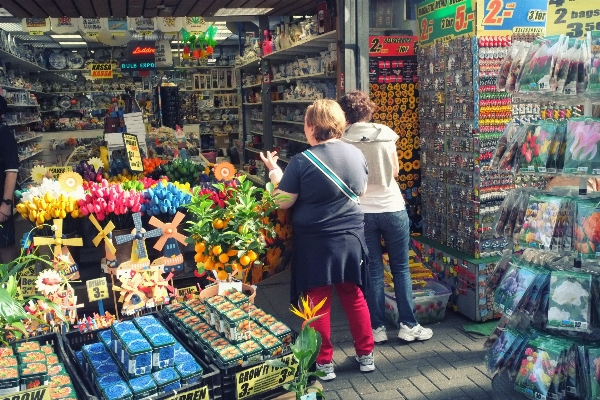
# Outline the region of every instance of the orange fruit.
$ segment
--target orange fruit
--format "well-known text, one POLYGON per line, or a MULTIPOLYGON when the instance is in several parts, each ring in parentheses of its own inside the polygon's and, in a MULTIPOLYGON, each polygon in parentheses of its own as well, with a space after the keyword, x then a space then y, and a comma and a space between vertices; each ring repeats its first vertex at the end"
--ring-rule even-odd
POLYGON ((257 258, 257 254, 252 250, 249 250, 247 254, 250 259, 250 262, 254 262, 257 258))
POLYGON ((247 266, 250 262, 251 261, 249 256, 247 255, 243 255, 240 259, 240 264, 244 266, 247 266))
POLYGON ((237 256, 238 252, 239 251, 235 249, 231 249, 227 251, 227 255, 230 257, 237 256))
POLYGON ((225 253, 221 253, 218 258, 219 258, 219 261, 223 263, 227 263, 229 260, 229 256, 225 253))
POLYGON ((228 278, 228 274, 227 272, 223 270, 219 270, 217 274, 218 279, 223 281, 227 279, 228 278))
POLYGON ((195 244, 195 248, 196 252, 201 253, 205 252, 206 246, 204 242, 200 242, 195 244))
POLYGON ((224 223, 222 219, 217 218, 213 220, 213 227, 217 229, 222 229, 224 227, 224 223))
POLYGON ((214 246, 212 250, 213 254, 217 256, 222 253, 222 249, 220 245, 216 245, 218 246, 214 246))
POLYGON ((213 266, 215 266, 215 270, 216 268, 219 272, 220 271, 224 269, 224 264, 220 262, 218 262, 213 266))
POLYGON ((211 257, 207 257, 207 258, 204 262, 204 266, 206 270, 210 270, 214 269, 214 262, 212 258, 211 257))
POLYGON ((232 263, 231 266, 234 272, 235 271, 240 271, 242 270, 242 266, 239 263, 235 262, 237 263, 232 263))
POLYGON ((204 256, 204 255, 200 253, 196 253, 194 257, 194 261, 197 262, 203 262, 205 257, 204 256))

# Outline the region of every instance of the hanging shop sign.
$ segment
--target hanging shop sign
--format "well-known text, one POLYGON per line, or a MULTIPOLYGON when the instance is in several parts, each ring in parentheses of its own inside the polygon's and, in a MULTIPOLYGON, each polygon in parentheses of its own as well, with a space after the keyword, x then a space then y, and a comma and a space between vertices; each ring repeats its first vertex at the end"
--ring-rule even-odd
POLYGON ((134 172, 139 172, 143 171, 143 167, 141 155, 140 153, 138 139, 136 135, 124 133, 123 136, 124 143, 127 157, 129 162, 130 170, 134 172))
POLYGON ((123 36, 129 30, 128 23, 128 18, 117 18, 111 17, 109 18, 103 18, 101 19, 103 23, 103 28, 112 34, 119 36, 119 35, 123 36))
POLYGON ((164 33, 176 33, 180 31, 183 26, 183 17, 157 17, 157 22, 156 22, 158 30, 164 33))
POLYGON ((60 18, 50 18, 50 24, 52 32, 59 34, 67 34, 76 33, 79 29, 79 18, 62 17, 60 18))
POLYGON ((418 37, 414 36, 369 36, 369 57, 388 56, 412 56, 416 55, 415 49, 418 37))
POLYGON ((546 35, 550 35, 565 34, 570 37, 576 38, 580 38, 587 34, 587 32, 595 30, 600 30, 600 5, 597 1, 581 0, 549 0, 548 5, 548 16, 546 26, 546 35))
POLYGON ((24 18, 22 21, 22 28, 24 32, 28 32, 31 35, 42 35, 46 32, 50 30, 50 18, 24 18))
POLYGON ((156 18, 136 17, 129 17, 129 29, 139 34, 144 35, 148 35, 152 33, 156 28, 156 18))
POLYGON ((437 41, 447 41, 460 36, 469 35, 474 35, 475 29, 475 21, 474 0, 428 0, 416 5, 417 21, 419 28, 419 45, 423 46, 432 44, 437 41))
POLYGON ((262 363, 246 369, 236 374, 237 399, 240 400, 246 399, 260 393, 270 390, 290 381, 295 377, 297 368, 297 361, 292 354, 277 359, 288 365, 288 368, 279 368, 273 367, 265 363, 262 363))
POLYGON ((126 60, 136 61, 139 60, 145 60, 154 61, 155 57, 156 49, 155 42, 147 41, 137 41, 128 43, 126 51, 126 60))
POLYGON ((94 37, 98 35, 102 30, 102 24, 100 18, 85 18, 81 17, 79 20, 79 29, 85 36, 90 37, 94 37))
POLYGON ((113 79, 113 65, 110 63, 103 63, 99 64, 93 63, 95 64, 90 64, 90 77, 93 79, 113 79))
POLYGON ((37 276, 21 276, 20 283, 22 297, 28 297, 32 296, 36 294, 36 284, 37 276))
POLYGON ((171 67, 173 64, 172 54, 171 47, 169 40, 160 40, 156 42, 155 61, 157 67, 171 67))
POLYGON ((124 62, 120 63, 121 71, 146 71, 156 69, 156 63, 153 61, 144 61, 140 62, 124 62))
POLYGON ((477 35, 482 35, 491 34, 496 35, 529 34, 544 35, 548 6, 546 2, 535 0, 514 0, 510 1, 502 0, 477 0, 477 35))
POLYGON ((201 17, 185 17, 185 21, 183 27, 187 31, 191 34, 197 35, 205 32, 212 24, 212 22, 207 22, 201 17))

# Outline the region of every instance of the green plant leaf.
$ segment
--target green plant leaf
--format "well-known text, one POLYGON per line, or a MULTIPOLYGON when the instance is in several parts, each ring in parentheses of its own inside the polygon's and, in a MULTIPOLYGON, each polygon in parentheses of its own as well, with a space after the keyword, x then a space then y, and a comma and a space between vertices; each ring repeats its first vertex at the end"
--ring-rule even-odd
POLYGON ((16 321, 11 323, 10 322, 10 326, 18 330, 13 332, 15 333, 16 337, 17 335, 17 333, 27 336, 28 334, 26 329, 24 325, 21 321, 16 321))
POLYGON ((10 296, 13 298, 15 297, 17 290, 17 285, 15 277, 11 275, 8 279, 6 283, 6 289, 10 296))
POLYGON ((46 298, 41 296, 35 295, 36 296, 32 296, 28 297, 28 301, 30 299, 40 300, 44 302, 49 308, 55 312, 55 314, 61 321, 66 322, 66 319, 63 311, 60 305, 57 304, 51 301, 46 298))
MULTIPOLYGON (((305 368, 309 369, 316 361, 322 342, 322 338, 320 334, 320 333, 315 331, 316 346, 316 350, 308 361, 305 368)), ((321 316, 314 318, 312 319, 317 319, 321 316)))
POLYGON ((278 359, 273 359, 265 361, 265 365, 266 364, 272 367, 279 368, 288 368, 288 365, 284 363, 278 359))
POLYGON ((7 290, 3 288, 0 288, 0 319, 8 320, 9 318, 13 318, 16 320, 22 320, 28 318, 28 315, 23 308, 15 299, 11 297, 7 290))

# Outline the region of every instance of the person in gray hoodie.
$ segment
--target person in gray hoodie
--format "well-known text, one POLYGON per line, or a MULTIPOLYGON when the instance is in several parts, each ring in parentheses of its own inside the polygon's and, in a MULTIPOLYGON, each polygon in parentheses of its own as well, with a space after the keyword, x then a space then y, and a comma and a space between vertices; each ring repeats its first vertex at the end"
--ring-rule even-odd
POLYGON ((377 107, 370 99, 368 95, 360 91, 352 91, 342 97, 339 102, 346 116, 347 127, 341 140, 353 145, 362 151, 367 162, 369 172, 368 177, 367 190, 360 199, 361 206, 365 214, 365 238, 370 260, 368 265, 370 284, 367 293, 367 299, 375 343, 379 344, 388 341, 385 324, 385 303, 381 238, 383 237, 388 252, 390 271, 393 276, 394 289, 399 314, 398 319, 400 329, 397 337, 405 341, 426 340, 431 338, 433 334, 431 329, 422 327, 416 319, 413 312, 412 285, 409 268, 409 240, 410 236, 409 221, 403 197, 395 178, 398 174, 399 166, 396 150, 397 134, 387 126, 370 122, 373 114, 377 107))

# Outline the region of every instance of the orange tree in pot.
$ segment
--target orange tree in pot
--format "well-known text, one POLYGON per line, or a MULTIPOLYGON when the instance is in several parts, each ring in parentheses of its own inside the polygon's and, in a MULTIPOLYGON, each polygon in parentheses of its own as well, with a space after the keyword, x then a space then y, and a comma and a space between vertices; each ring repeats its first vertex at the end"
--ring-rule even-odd
POLYGON ((245 279, 250 267, 259 261, 266 252, 267 241, 276 236, 274 228, 267 217, 277 208, 272 194, 273 186, 269 183, 265 189, 255 187, 243 175, 234 180, 224 183, 216 183, 203 187, 195 187, 191 203, 186 206, 193 218, 185 229, 190 235, 190 239, 195 245, 196 254, 195 259, 199 273, 210 270, 219 281, 230 281, 234 275, 245 279))

